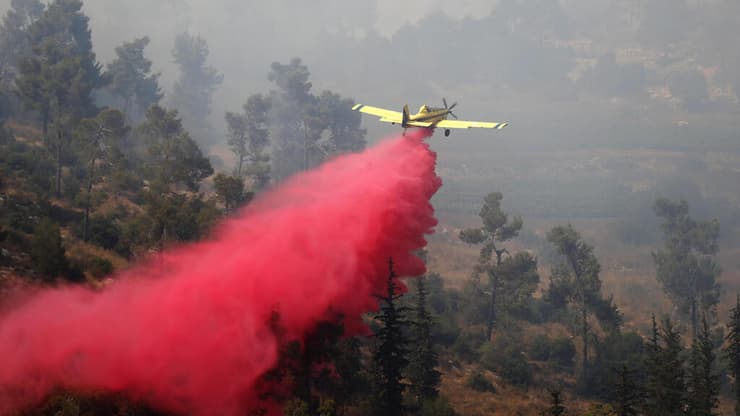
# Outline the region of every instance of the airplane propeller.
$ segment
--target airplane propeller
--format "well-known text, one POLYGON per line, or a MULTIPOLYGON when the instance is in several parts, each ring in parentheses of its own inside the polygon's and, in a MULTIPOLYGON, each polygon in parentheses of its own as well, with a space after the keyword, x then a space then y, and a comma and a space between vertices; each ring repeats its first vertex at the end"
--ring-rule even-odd
POLYGON ((458 119, 458 118, 451 110, 459 103, 455 102, 454 102, 449 108, 446 100, 447 99, 443 97, 443 101, 444 107, 449 113, 453 118, 458 119))

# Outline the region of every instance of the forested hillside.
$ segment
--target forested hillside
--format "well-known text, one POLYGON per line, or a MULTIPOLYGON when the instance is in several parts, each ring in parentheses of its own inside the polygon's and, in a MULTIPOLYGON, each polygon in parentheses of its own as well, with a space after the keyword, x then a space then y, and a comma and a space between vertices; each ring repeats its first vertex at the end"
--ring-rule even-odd
MULTIPOLYGON (((388 129, 364 121, 352 108, 356 100, 395 108, 425 100, 435 104, 451 91, 464 99, 465 119, 499 117, 511 125, 494 136, 462 131, 447 140, 429 138, 443 185, 432 201, 439 222, 426 249, 415 253, 428 267, 422 276, 398 276, 393 257, 375 266, 382 271, 383 290, 358 302, 375 304, 359 324, 330 307, 303 337, 291 337, 277 307, 266 320, 275 340, 276 365, 260 375, 260 384, 243 400, 251 414, 322 415, 678 415, 699 416, 740 414, 740 263, 738 171, 738 102, 740 58, 725 30, 740 22, 740 8, 731 1, 691 2, 604 0, 586 6, 583 1, 499 1, 490 15, 458 19, 438 11, 383 36, 368 25, 353 33, 342 24, 317 30, 296 24, 293 43, 275 28, 256 21, 253 36, 218 44, 223 29, 132 35, 108 50, 100 49, 121 33, 107 2, 11 0, 0 26, 0 329, 35 292, 84 289, 81 305, 123 280, 151 278, 124 274, 139 264, 159 264, 163 276, 181 248, 196 242, 209 243, 224 220, 248 218, 255 201, 286 184, 310 187, 314 182, 290 182, 301 172, 321 172, 326 162, 371 148, 388 129), (110 32, 96 18, 107 15, 110 32)), ((187 397, 173 397, 171 403, 128 385, 102 385, 80 391, 60 385, 10 415, 160 415, 187 406, 187 397)), ((0 400, 27 396, 52 375, 28 368, 29 379, 5 385, 0 369, 0 400)), ((84 366, 83 353, 65 350, 65 371, 84 366)), ((278 252, 260 261, 287 264, 300 253, 278 252)), ((275 238, 303 240, 305 223, 275 238)), ((380 191, 370 187, 353 201, 360 206, 380 191)), ((4 356, 0 366, 15 370, 20 357, 4 356)), ((256 5, 255 13, 279 17, 283 4, 272 11, 256 5)), ((19 334, 0 341, 0 347, 25 342, 19 334)), ((131 23, 137 30, 160 10, 131 23)), ((375 229, 358 213, 357 228, 375 229)), ((310 245, 310 256, 334 256, 310 245)), ((340 271, 353 261, 332 258, 340 271)), ((214 290, 228 293, 228 287, 215 279, 214 290)), ((388 201, 390 216, 403 201, 388 201)), ((200 319, 195 316, 172 316, 172 320, 200 319)), ((188 383, 175 379, 165 381, 177 387, 188 383)), ((312 13, 296 5, 293 14, 312 13)))

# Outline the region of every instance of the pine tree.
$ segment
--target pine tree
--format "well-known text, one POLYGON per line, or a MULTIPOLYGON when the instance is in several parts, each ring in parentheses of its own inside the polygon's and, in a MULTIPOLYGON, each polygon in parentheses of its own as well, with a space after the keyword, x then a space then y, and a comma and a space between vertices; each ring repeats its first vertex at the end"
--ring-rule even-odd
POLYGON ((155 104, 146 112, 146 120, 138 127, 137 132, 140 140, 147 145, 148 156, 146 163, 149 177, 151 182, 155 182, 157 186, 169 189, 182 184, 192 191, 198 191, 199 182, 212 174, 213 169, 208 159, 203 154, 199 147, 183 127, 181 118, 175 110, 167 110, 155 104))
POLYGON ((223 81, 223 77, 216 68, 208 64, 209 48, 206 40, 198 36, 193 36, 187 33, 177 35, 172 55, 179 68, 180 74, 172 90, 170 97, 171 104, 179 110, 182 115, 184 126, 190 131, 197 135, 207 135, 209 131, 209 123, 208 118, 211 113, 212 96, 223 81))
POLYGON ((435 369, 438 365, 438 357, 432 342, 431 331, 433 320, 427 309, 427 291, 425 287, 425 279, 422 275, 417 281, 417 286, 414 327, 414 345, 410 353, 410 359, 407 373, 410 384, 409 388, 418 406, 421 406, 425 399, 432 399, 438 396, 438 387, 440 383, 440 373, 435 369))
POLYGON ((659 377, 660 363, 660 357, 662 353, 662 349, 659 343, 659 331, 655 317, 653 314, 652 319, 651 335, 647 353, 646 366, 646 372, 647 378, 645 386, 645 400, 643 403, 643 413, 651 415, 658 413, 658 397, 660 394, 660 381, 659 377))
POLYGON ((737 294, 736 307, 731 310, 731 315, 730 322, 728 326, 728 333, 726 337, 727 345, 724 351, 724 354, 729 363, 729 369, 734 381, 734 387, 736 400, 735 411, 736 416, 740 416, 740 294, 737 294))
POLYGON ((88 25, 89 18, 82 12, 83 3, 79 0, 55 0, 48 6, 39 19, 29 27, 31 49, 31 53, 20 61, 20 73, 16 81, 19 92, 28 107, 39 112, 41 116, 44 139, 56 158, 56 173, 55 190, 57 195, 61 194, 63 164, 66 154, 70 127, 84 117, 93 115, 97 110, 94 103, 93 91, 105 84, 106 80, 97 61, 92 45, 91 32, 88 25), (51 122, 54 127, 54 143, 48 139, 48 127, 51 122))
POLYGON ((3 19, 0 28, 0 82, 12 82, 17 74, 19 61, 21 58, 30 54, 29 31, 30 26, 42 15, 45 5, 39 0, 11 0, 9 9, 3 19))
POLYGON ((377 317, 382 326, 375 335, 378 343, 373 357, 376 370, 377 396, 375 403, 377 414, 388 416, 396 416, 405 414, 402 404, 403 393, 406 387, 402 382, 402 375, 405 368, 408 364, 407 355, 407 340, 404 335, 404 328, 406 324, 403 315, 405 308, 398 306, 398 300, 403 296, 399 293, 392 258, 389 262, 389 273, 387 281, 387 292, 383 295, 375 295, 382 303, 380 312, 377 317))
MULTIPOLYGON (((600 264, 594 253, 594 248, 585 242, 579 233, 570 224, 566 226, 556 226, 547 235, 547 239, 556 247, 558 252, 562 257, 563 261, 552 269, 551 285, 547 292, 553 291, 562 295, 564 300, 572 304, 577 310, 582 342, 582 367, 581 382, 589 382, 589 341, 594 336, 589 319, 590 315, 595 312, 597 306, 601 307, 603 303, 603 298, 601 293, 600 264)), ((619 313, 609 314, 619 318, 619 313)))
POLYGON ((111 79, 110 92, 122 100, 121 109, 127 120, 137 120, 150 106, 159 102, 163 96, 158 82, 160 74, 151 72, 152 62, 144 56, 144 50, 148 45, 150 40, 147 36, 130 42, 126 42, 115 48, 117 58, 107 65, 107 72, 111 79))
POLYGON ((473 278, 477 281, 480 274, 486 274, 489 278, 490 298, 488 304, 488 312, 486 334, 486 341, 491 339, 493 327, 497 319, 496 314, 498 307, 497 298, 500 294, 504 281, 500 268, 504 259, 504 254, 509 254, 506 248, 501 246, 506 241, 518 236, 523 224, 521 217, 515 216, 511 218, 502 211, 501 202, 503 198, 502 194, 494 191, 486 196, 479 215, 483 224, 481 228, 465 229, 460 232, 459 238, 463 241, 470 244, 482 244, 478 261, 473 278), (495 254, 495 262, 492 260, 495 254))
POLYGON ((77 132, 80 155, 87 164, 87 181, 85 193, 83 225, 83 241, 88 241, 88 236, 90 217, 92 189, 99 176, 96 171, 101 161, 108 163, 117 155, 121 155, 118 148, 118 141, 128 133, 129 129, 125 124, 125 117, 119 110, 107 109, 100 112, 95 118, 82 119, 78 127, 77 132))
POLYGON ((658 199, 653 206, 655 213, 665 221, 660 225, 664 235, 664 248, 654 253, 653 258, 656 268, 656 275, 664 290, 678 308, 690 320, 692 340, 697 338, 699 326, 699 317, 703 314, 713 314, 719 301, 719 285, 716 280, 722 272, 715 258, 719 249, 718 241, 720 226, 718 220, 696 221, 690 217, 688 203, 684 201, 676 202, 665 199, 658 199))
POLYGON ((244 105, 242 113, 235 113, 227 112, 225 116, 228 130, 228 143, 237 160, 236 177, 247 175, 253 177, 254 189, 261 190, 270 182, 270 157, 267 151, 269 140, 268 117, 272 104, 269 97, 265 97, 260 94, 254 94, 249 97, 244 105))
POLYGON ((243 179, 240 177, 226 175, 219 173, 213 178, 215 190, 218 198, 224 205, 224 210, 227 215, 237 209, 242 203, 251 199, 251 194, 245 192, 243 179))
POLYGON ((651 348, 647 365, 648 377, 646 388, 647 395, 646 400, 645 413, 654 416, 673 416, 683 414, 686 404, 686 385, 683 354, 684 350, 680 335, 670 319, 665 319, 659 329, 653 320, 653 334, 650 347, 651 348))
POLYGON ((642 394, 639 387, 635 381, 635 376, 634 371, 629 369, 624 363, 622 367, 618 372, 618 378, 615 387, 616 403, 614 403, 617 416, 637 416, 642 400, 642 394))
POLYGON ((563 402, 561 396, 562 395, 561 391, 556 389, 548 390, 550 397, 550 405, 546 411, 544 412, 543 416, 561 416, 565 414, 566 410, 567 409, 563 406, 563 402))
POLYGON ((688 387, 688 416, 710 416, 714 415, 714 410, 718 404, 718 397, 720 385, 719 380, 719 376, 715 370, 715 361, 716 357, 708 324, 705 317, 702 320, 701 329, 697 337, 692 344, 689 362, 688 387))

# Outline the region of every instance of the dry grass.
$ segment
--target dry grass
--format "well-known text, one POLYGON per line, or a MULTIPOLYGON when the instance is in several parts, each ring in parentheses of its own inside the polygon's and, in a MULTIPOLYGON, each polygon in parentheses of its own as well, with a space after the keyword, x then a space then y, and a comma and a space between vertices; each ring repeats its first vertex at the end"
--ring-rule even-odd
MULTIPOLYGON (((549 394, 546 388, 540 387, 521 388, 508 385, 492 372, 484 371, 484 375, 494 386, 497 392, 479 392, 466 387, 465 383, 470 373, 474 370, 474 366, 465 365, 463 366, 455 367, 443 372, 442 382, 440 390, 441 394, 449 399, 451 404, 459 414, 469 416, 486 416, 490 415, 505 416, 538 416, 549 406, 549 394)), ((584 411, 589 407, 589 403, 572 397, 567 393, 563 393, 566 406, 573 415, 584 411)), ((534 378, 539 378, 537 373, 534 378)))
POLYGON ((12 131, 17 140, 26 142, 30 143, 35 142, 40 142, 42 139, 42 133, 41 129, 31 126, 32 125, 18 123, 17 121, 11 119, 6 122, 5 126, 12 131))
POLYGON ((128 266, 128 261, 121 256, 113 252, 94 245, 77 240, 65 239, 65 246, 68 257, 74 260, 81 260, 83 261, 92 257, 93 255, 110 261, 116 270, 122 269, 128 266))

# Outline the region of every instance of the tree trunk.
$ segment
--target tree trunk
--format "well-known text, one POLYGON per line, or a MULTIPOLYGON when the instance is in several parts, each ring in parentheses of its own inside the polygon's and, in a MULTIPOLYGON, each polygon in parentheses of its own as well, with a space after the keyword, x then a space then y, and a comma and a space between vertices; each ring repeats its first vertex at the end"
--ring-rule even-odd
POLYGON ((126 96, 124 100, 123 109, 124 120, 128 122, 130 121, 128 115, 129 117, 130 97, 131 96, 126 96))
POLYGON ((56 158, 56 194, 59 198, 61 195, 61 187, 62 165, 62 155, 63 137, 62 133, 61 128, 57 128, 56 158))
POLYGON ((49 113, 49 110, 43 110, 42 113, 42 136, 44 144, 48 146, 49 142, 48 135, 49 113))
POLYGON ((496 273, 492 273, 491 282, 491 296, 489 306, 487 327, 486 340, 490 342, 492 335, 492 331, 495 319, 496 292, 498 283, 498 278, 496 273))
POLYGON ((588 330, 587 309, 584 301, 582 305, 582 326, 583 348, 583 369, 584 381, 587 380, 588 374, 588 368, 589 364, 588 355, 588 330))
POLYGON ((242 170, 244 159, 244 154, 240 154, 239 156, 239 160, 237 173, 237 177, 242 178, 242 170))
MULTIPOLYGON (((496 318, 496 295, 499 282, 498 281, 498 274, 489 272, 491 281, 491 296, 489 306, 486 339, 490 342, 492 335, 492 331, 496 318)), ((497 271, 500 266, 502 261, 502 256, 505 250, 496 250, 494 247, 494 251, 497 257, 497 261, 496 265, 497 271)))
POLYGON ((91 192, 93 184, 93 180, 95 163, 95 158, 93 158, 90 163, 88 175, 87 193, 86 197, 84 218, 83 225, 83 241, 86 242, 88 241, 88 237, 89 219, 91 200, 91 192))
POLYGON ((697 310, 696 299, 694 296, 691 300, 691 308, 690 312, 691 324, 692 341, 692 345, 697 336, 697 310))

